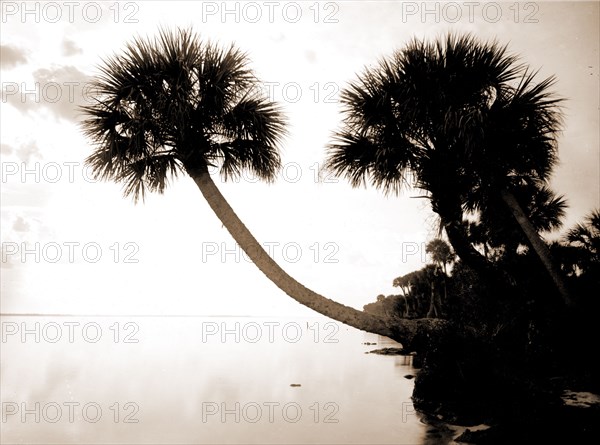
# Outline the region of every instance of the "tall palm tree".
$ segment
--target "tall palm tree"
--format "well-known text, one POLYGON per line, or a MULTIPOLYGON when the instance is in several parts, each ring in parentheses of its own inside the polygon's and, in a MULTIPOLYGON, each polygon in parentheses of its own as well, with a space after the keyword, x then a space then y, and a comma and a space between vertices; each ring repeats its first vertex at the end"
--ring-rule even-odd
POLYGON ((427 243, 426 248, 426 252, 430 254, 433 262, 439 266, 443 271, 444 301, 447 301, 447 279, 448 275, 447 270, 447 266, 455 261, 456 256, 448 244, 442 238, 436 238, 427 243))
POLYGON ((455 255, 448 244, 444 240, 440 238, 436 238, 427 243, 426 248, 426 252, 431 255, 432 261, 442 267, 444 274, 448 275, 447 274, 447 265, 453 263, 455 259, 455 255))
POLYGON ((547 269, 566 303, 571 304, 572 300, 561 276, 550 259, 548 248, 534 228, 513 193, 514 188, 524 183, 545 184, 556 161, 556 135, 560 121, 559 100, 549 93, 553 77, 534 84, 534 74, 513 55, 495 42, 481 43, 471 35, 459 36, 451 34, 432 43, 415 40, 376 67, 368 69, 340 93, 345 115, 344 124, 330 146, 326 166, 336 174, 348 178, 354 187, 369 182, 388 193, 398 193, 404 185, 414 186, 428 193, 433 210, 439 215, 449 240, 463 261, 475 269, 494 275, 493 268, 487 260, 469 241, 463 218, 468 207, 477 209, 492 198, 500 201, 510 210, 547 269))
POLYGON ((157 37, 147 39, 137 38, 126 46, 124 51, 107 59, 100 68, 101 74, 93 81, 96 103, 83 108, 86 118, 83 124, 84 131, 94 144, 94 152, 86 159, 97 178, 122 183, 125 196, 132 196, 134 200, 143 199, 146 191, 162 193, 170 179, 184 172, 193 179, 212 209, 239 245, 266 276, 287 294, 302 304, 324 315, 357 328, 397 339, 401 337, 402 327, 394 326, 379 317, 359 311, 326 298, 305 287, 290 276, 269 256, 232 209, 211 178, 208 167, 218 166, 224 179, 238 176, 245 169, 262 179, 272 182, 281 164, 277 146, 285 132, 285 122, 279 107, 261 95, 258 81, 249 68, 247 56, 234 47, 223 49, 211 43, 204 43, 191 30, 161 31, 157 37))

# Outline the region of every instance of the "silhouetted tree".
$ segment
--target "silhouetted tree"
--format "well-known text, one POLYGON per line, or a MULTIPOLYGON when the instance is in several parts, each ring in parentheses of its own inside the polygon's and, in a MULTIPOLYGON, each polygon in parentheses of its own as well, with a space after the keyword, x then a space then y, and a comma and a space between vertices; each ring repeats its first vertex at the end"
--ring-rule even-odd
POLYGON ((368 69, 340 94, 345 114, 344 125, 329 148, 327 167, 337 175, 345 176, 354 187, 369 182, 387 192, 397 193, 406 184, 412 185, 426 192, 433 209, 439 216, 450 242, 461 259, 472 267, 501 282, 488 260, 471 245, 463 222, 465 210, 501 204, 510 211, 550 275, 566 304, 573 302, 561 274, 553 264, 547 245, 543 242, 515 194, 524 183, 541 187, 548 179, 556 160, 556 134, 559 130, 560 114, 557 106, 560 101, 549 92, 553 77, 534 84, 534 74, 514 56, 495 43, 481 43, 471 36, 450 35, 431 43, 415 40, 376 67, 368 69))
POLYGON ((192 178, 212 209, 239 245, 254 263, 273 283, 298 302, 324 315, 362 330, 393 337, 396 332, 387 321, 326 298, 310 290, 292 278, 271 258, 235 213, 214 183, 209 173, 209 167, 219 167, 221 175, 226 180, 247 171, 266 181, 273 181, 280 167, 280 155, 277 147, 285 133, 285 120, 278 106, 260 93, 259 83, 249 67, 247 56, 233 46, 225 49, 201 40, 191 30, 163 31, 155 39, 137 38, 120 53, 106 60, 100 68, 101 74, 92 83, 95 102, 83 108, 86 118, 83 124, 84 131, 94 144, 94 152, 86 159, 96 178, 123 183, 125 195, 143 199, 146 191, 162 193, 170 180, 183 172, 192 178))

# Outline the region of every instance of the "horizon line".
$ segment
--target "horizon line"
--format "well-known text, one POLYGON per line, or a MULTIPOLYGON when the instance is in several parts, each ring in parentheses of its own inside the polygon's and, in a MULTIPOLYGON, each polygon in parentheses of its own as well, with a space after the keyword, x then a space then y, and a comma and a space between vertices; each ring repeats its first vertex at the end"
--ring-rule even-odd
MULTIPOLYGON (((244 315, 232 315, 218 314, 214 315, 206 314, 72 314, 50 313, 0 313, 0 317, 5 316, 37 317, 145 317, 149 318, 153 317, 168 318, 192 318, 209 317, 232 318, 237 317, 241 318, 262 317, 292 317, 297 315, 252 315, 248 314, 244 315)), ((310 317, 301 315, 299 317, 310 318, 310 317)))

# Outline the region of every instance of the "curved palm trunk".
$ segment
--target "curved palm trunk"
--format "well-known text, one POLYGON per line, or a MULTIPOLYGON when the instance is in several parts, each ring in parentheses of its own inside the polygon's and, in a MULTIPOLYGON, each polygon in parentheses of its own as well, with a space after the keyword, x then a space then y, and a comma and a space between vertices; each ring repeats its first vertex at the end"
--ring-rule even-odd
POLYGON ((563 277, 553 263, 550 251, 548 247, 533 226, 524 212, 513 194, 506 190, 501 190, 500 194, 504 202, 510 210, 528 239, 530 243, 554 282, 564 301, 568 306, 572 306, 574 303, 563 277))
POLYGON ((495 291, 500 292, 509 292, 513 290, 510 285, 510 281, 503 271, 495 267, 489 259, 474 248, 469 239, 462 223, 457 219, 446 218, 445 215, 438 213, 449 240, 456 253, 465 264, 478 273, 488 282, 495 291))
POLYGON ((446 183, 436 184, 435 190, 432 193, 431 205, 433 210, 440 218, 441 223, 445 230, 450 243, 461 260, 470 267, 486 275, 490 278, 497 274, 493 269, 491 262, 483 255, 474 248, 469 238, 463 222, 463 213, 460 199, 445 192, 446 183))
POLYGON ((212 209, 238 244, 259 269, 278 287, 295 300, 323 315, 358 329, 388 337, 402 343, 405 348, 421 348, 426 342, 433 330, 445 329, 446 321, 440 320, 436 323, 425 320, 388 320, 344 305, 327 298, 307 288, 298 282, 283 270, 267 253, 242 222, 223 196, 210 176, 206 167, 202 168, 185 168, 195 182, 212 209))
POLYGON ((491 267, 491 264, 487 258, 475 249, 469 240, 465 230, 461 223, 457 220, 448 218, 444 215, 440 214, 441 220, 449 240, 457 255, 469 266, 475 270, 482 271, 490 271, 491 267))

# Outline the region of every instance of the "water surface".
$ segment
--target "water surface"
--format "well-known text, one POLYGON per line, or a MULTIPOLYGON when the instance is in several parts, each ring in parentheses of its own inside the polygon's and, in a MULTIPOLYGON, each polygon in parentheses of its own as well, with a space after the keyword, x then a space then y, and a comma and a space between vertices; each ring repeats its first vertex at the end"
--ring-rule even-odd
POLYGON ((2 316, 1 364, 2 443, 75 443, 79 444, 256 443, 370 443, 430 444, 434 437, 414 410, 410 399, 414 381, 404 377, 415 372, 411 365, 411 357, 364 354, 373 349, 399 345, 387 339, 322 318, 220 317, 156 317, 2 316))

